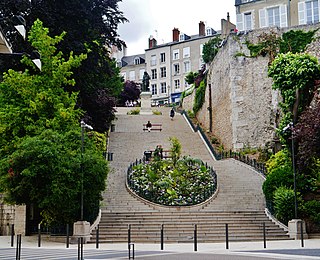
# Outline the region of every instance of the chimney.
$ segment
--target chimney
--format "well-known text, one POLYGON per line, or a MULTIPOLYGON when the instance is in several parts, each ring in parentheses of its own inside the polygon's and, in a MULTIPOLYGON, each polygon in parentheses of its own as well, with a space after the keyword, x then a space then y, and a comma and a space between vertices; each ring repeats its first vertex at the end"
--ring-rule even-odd
POLYGON ((173 31, 173 41, 179 41, 179 38, 180 32, 178 28, 174 28, 173 31))
POLYGON ((153 48, 157 46, 157 42, 155 38, 152 37, 154 36, 150 36, 149 39, 149 49, 153 48))
POLYGON ((205 25, 203 21, 200 21, 199 24, 199 36, 205 36, 205 25))

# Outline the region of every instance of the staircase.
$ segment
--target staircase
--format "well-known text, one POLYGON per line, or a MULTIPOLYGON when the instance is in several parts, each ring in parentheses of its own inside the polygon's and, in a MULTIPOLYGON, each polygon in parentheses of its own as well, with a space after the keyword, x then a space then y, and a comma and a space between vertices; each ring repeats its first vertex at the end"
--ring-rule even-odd
MULTIPOLYGON (((128 242, 128 228, 130 224, 131 241, 138 243, 160 243, 160 230, 163 226, 165 243, 184 243, 193 241, 195 225, 197 225, 197 236, 198 242, 225 242, 226 224, 228 224, 229 241, 251 241, 263 239, 263 223, 265 223, 267 240, 290 239, 285 231, 270 220, 264 212, 265 202, 261 187, 264 180, 262 176, 251 168, 242 163, 232 159, 217 161, 213 160, 204 145, 198 133, 193 133, 181 115, 177 114, 172 122, 169 117, 169 109, 162 107, 163 115, 136 115, 128 116, 124 108, 118 109, 115 131, 110 134, 109 151, 114 153, 114 161, 110 162, 110 171, 107 182, 107 189, 104 194, 104 199, 102 208, 102 217, 99 225, 100 231, 100 242, 119 243, 128 242), (128 191, 125 184, 127 169, 130 163, 142 157, 144 151, 154 149, 156 145, 161 144, 165 150, 170 148, 169 136, 176 136, 182 144, 182 154, 201 159, 216 170, 218 178, 218 190, 214 197, 200 205, 189 207, 166 207, 153 204, 138 198, 128 191), (162 123, 163 130, 159 132, 143 132, 142 127, 149 120, 153 123, 162 123)), ((95 240, 95 232, 93 232, 91 242, 95 240)))

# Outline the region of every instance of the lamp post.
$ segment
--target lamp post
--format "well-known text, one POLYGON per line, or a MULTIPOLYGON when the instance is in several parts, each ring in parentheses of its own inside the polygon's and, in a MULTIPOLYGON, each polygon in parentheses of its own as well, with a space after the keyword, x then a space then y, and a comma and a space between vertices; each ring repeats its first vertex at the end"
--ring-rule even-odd
POLYGON ((297 199, 296 182, 296 175, 295 158, 295 149, 294 145, 295 145, 293 133, 293 129, 294 125, 293 122, 290 122, 287 126, 283 128, 284 133, 285 132, 288 130, 292 131, 291 132, 291 145, 292 161, 292 165, 294 181, 294 205, 295 209, 294 214, 294 218, 297 219, 298 217, 298 210, 297 199))
POLYGON ((87 124, 82 120, 81 123, 81 213, 80 220, 83 221, 83 217, 84 199, 84 179, 83 162, 84 144, 84 133, 85 129, 92 130, 93 130, 92 126, 91 126, 87 124))

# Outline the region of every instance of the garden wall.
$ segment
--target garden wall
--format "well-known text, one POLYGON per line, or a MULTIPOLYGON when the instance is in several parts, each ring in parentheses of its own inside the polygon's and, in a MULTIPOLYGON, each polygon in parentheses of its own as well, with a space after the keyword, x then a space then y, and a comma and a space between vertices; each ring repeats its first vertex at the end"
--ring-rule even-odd
MULTIPOLYGON (((267 72, 269 59, 268 55, 264 57, 251 58, 239 55, 241 53, 249 56, 249 51, 245 43, 248 40, 253 43, 257 42, 258 38, 263 32, 269 33, 270 29, 265 30, 255 30, 246 34, 238 35, 229 35, 225 44, 219 51, 209 68, 208 73, 205 103, 197 115, 199 122, 205 129, 209 129, 209 84, 211 84, 212 118, 212 132, 220 141, 226 149, 238 150, 247 147, 263 147, 268 143, 272 143, 279 114, 279 102, 281 99, 278 93, 272 89, 272 79, 267 76, 267 72)), ((310 45, 309 50, 310 54, 320 57, 319 46, 319 39, 310 45)), ((183 107, 190 109, 194 95, 184 100, 183 107)), ((314 26, 301 26, 290 29, 302 29, 311 30, 320 27, 318 24, 314 26)), ((273 28, 272 30, 280 35, 289 29, 284 29, 273 28)))

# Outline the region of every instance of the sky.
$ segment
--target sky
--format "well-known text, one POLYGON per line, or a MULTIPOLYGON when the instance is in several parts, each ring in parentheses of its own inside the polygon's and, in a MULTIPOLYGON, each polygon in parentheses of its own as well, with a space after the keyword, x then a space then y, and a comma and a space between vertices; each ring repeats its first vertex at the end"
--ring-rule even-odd
POLYGON ((121 39, 125 41, 127 46, 127 55, 143 54, 148 47, 148 40, 151 35, 157 40, 158 44, 166 43, 172 41, 172 30, 177 27, 181 32, 190 35, 198 34, 198 25, 200 21, 205 22, 206 26, 211 27, 217 31, 221 29, 221 18, 227 19, 227 12, 229 12, 231 22, 236 24, 235 5, 235 0, 197 0, 193 1, 189 0, 123 0, 119 3, 119 9, 130 22, 119 25, 118 33, 121 39))

